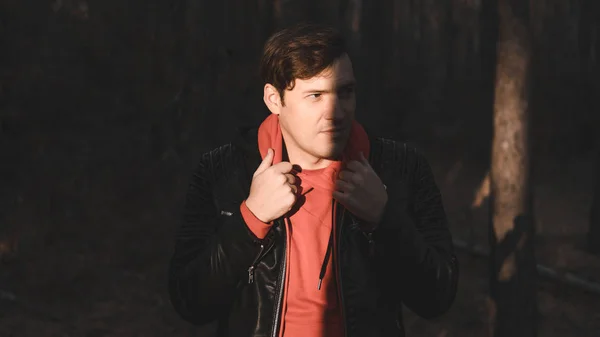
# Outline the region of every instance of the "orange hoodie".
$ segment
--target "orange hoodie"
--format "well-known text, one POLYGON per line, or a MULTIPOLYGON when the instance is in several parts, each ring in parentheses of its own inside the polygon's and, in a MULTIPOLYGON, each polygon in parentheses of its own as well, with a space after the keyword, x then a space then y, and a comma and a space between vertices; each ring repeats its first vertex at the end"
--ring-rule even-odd
MULTIPOLYGON (((299 181, 299 191, 301 206, 292 214, 286 218, 287 240, 287 267, 285 273, 284 296, 280 336, 285 337, 309 336, 314 337, 340 337, 344 335, 344 330, 335 270, 336 264, 334 253, 336 244, 334 235, 336 226, 333 215, 337 204, 333 202, 332 194, 336 178, 344 162, 351 160, 358 160, 360 151, 368 158, 369 152, 369 142, 366 132, 356 120, 352 125, 350 137, 343 154, 342 160, 333 162, 326 168, 317 170, 303 170, 296 174, 299 181)), ((258 146, 263 159, 269 147, 274 149, 273 165, 283 160, 283 139, 277 115, 271 114, 262 123, 258 132, 258 146)), ((243 201, 240 209, 245 222, 257 237, 264 238, 271 227, 271 223, 267 224, 262 222, 254 216, 243 201)))

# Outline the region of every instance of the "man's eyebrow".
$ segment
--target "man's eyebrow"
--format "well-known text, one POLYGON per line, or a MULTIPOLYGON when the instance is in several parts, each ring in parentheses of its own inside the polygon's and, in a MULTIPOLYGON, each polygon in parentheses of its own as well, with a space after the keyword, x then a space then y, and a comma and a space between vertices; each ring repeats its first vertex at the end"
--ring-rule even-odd
MULTIPOLYGON (((316 89, 308 89, 302 92, 305 94, 310 93, 328 93, 332 92, 332 90, 326 89, 318 89, 314 88, 316 89)), ((353 87, 356 85, 356 81, 350 81, 343 83, 338 86, 338 90, 340 89, 344 89, 348 88, 353 87)))
POLYGON ((352 80, 353 81, 349 81, 341 83, 338 87, 340 88, 344 88, 353 87, 356 85, 356 81, 352 80))

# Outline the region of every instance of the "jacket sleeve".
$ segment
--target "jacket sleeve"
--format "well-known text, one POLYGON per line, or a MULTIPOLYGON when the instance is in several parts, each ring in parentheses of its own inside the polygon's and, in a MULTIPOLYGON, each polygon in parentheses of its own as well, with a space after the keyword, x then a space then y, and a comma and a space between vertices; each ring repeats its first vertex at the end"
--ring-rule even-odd
POLYGON ((233 301, 238 288, 247 280, 247 271, 259 252, 261 242, 247 227, 239 211, 223 214, 216 208, 212 193, 214 158, 223 158, 209 153, 204 155, 189 184, 184 207, 183 222, 176 234, 174 252, 171 258, 169 269, 169 291, 172 304, 182 318, 196 325, 206 324, 216 320, 225 313, 233 301))
POLYGON ((412 148, 406 155, 406 164, 411 172, 404 177, 408 178, 407 184, 412 185, 408 190, 412 191, 413 195, 396 196, 388 201, 380 226, 387 227, 391 224, 398 229, 393 231, 394 241, 393 256, 391 262, 396 264, 393 271, 400 275, 398 289, 402 302, 410 309, 418 315, 427 319, 434 318, 443 314, 449 309, 453 302, 456 294, 459 269, 457 260, 454 254, 452 238, 449 230, 440 192, 435 182, 430 166, 424 157, 412 148))

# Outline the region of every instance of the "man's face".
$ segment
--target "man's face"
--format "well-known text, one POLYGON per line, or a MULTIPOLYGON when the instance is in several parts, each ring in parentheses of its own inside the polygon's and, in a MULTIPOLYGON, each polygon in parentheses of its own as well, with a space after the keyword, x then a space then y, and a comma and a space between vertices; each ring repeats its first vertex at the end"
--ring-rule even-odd
POLYGON ((348 140, 352 123, 355 115, 355 81, 351 61, 348 55, 344 54, 332 64, 332 66, 313 78, 305 80, 296 79, 292 90, 286 90, 284 94, 284 106, 279 99, 279 104, 268 104, 267 99, 267 89, 265 89, 265 100, 271 112, 278 114, 281 128, 288 148, 293 147, 297 150, 317 159, 337 160, 342 153, 348 140))

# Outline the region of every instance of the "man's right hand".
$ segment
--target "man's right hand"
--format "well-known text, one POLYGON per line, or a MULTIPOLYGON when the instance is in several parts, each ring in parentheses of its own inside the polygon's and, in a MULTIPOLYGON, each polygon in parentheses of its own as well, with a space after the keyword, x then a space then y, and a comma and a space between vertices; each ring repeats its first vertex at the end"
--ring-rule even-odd
POLYGON ((283 162, 273 165, 274 150, 270 148, 262 162, 254 173, 250 189, 250 193, 246 201, 246 205, 251 212, 260 220, 265 223, 269 223, 274 220, 282 216, 291 210, 296 201, 297 188, 295 184, 296 180, 295 176, 290 173, 293 165, 289 162, 283 162))

